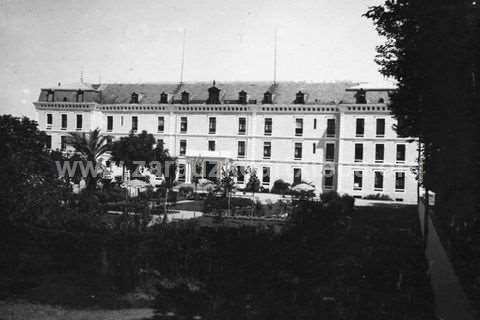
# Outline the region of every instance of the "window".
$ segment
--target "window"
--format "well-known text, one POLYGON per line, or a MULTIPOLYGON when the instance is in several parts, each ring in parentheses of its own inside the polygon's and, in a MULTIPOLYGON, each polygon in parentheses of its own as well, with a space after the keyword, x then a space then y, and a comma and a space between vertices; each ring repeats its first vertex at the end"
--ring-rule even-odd
POLYGON ((313 125, 313 129, 317 129, 317 120, 315 117, 313 125))
POLYGON ((263 154, 263 158, 266 159, 270 159, 271 155, 271 142, 264 142, 263 154))
POLYGON ((186 154, 187 142, 186 140, 180 140, 180 147, 179 154, 180 156, 184 156, 186 154))
POLYGON ((61 136, 61 151, 65 151, 67 146, 67 136, 61 136))
POLYGON ((246 153, 245 142, 246 141, 238 141, 238 158, 244 158, 246 153))
POLYGON ((335 159, 335 144, 331 143, 327 143, 326 146, 326 161, 334 161, 335 159))
POLYGON ((295 134, 297 136, 302 136, 303 134, 303 119, 296 119, 296 123, 295 134))
POLYGON ((160 104, 164 104, 168 103, 168 94, 167 94, 164 92, 163 91, 160 95, 160 104))
POLYGON ((66 114, 62 114, 61 117, 61 128, 62 130, 66 130, 67 128, 67 116, 66 114))
POLYGON ((375 191, 379 191, 383 190, 383 182, 384 178, 383 176, 383 172, 379 171, 375 171, 374 174, 374 187, 375 191))
POLYGON ((264 98, 262 102, 264 104, 271 104, 273 103, 272 94, 272 93, 268 91, 264 93, 264 98))
POLYGON ((316 154, 316 143, 313 143, 312 148, 313 146, 312 153, 315 154, 316 154))
POLYGON ((405 162, 406 158, 406 146, 403 144, 398 144, 396 149, 396 161, 402 163, 400 162, 405 162))
POLYGON ((136 116, 132 116, 132 131, 135 132, 138 130, 138 117, 136 116))
POLYGON ((270 183, 270 168, 268 167, 263 167, 262 170, 263 174, 262 175, 262 181, 263 185, 269 185, 270 183))
POLYGON ((384 161, 384 144, 376 144, 375 147, 375 162, 380 163, 384 161))
POLYGON ((184 90, 181 94, 181 103, 184 104, 189 104, 189 93, 185 91, 184 90))
POLYGON ((355 144, 355 162, 362 162, 363 160, 363 144, 355 144))
POLYGON ((246 92, 243 90, 239 92, 238 101, 239 104, 247 104, 247 92, 246 92))
POLYGON ((361 190, 363 185, 363 172, 361 171, 354 171, 354 184, 353 189, 356 190, 361 190))
POLYGON ((301 168, 294 168, 293 176, 293 185, 300 184, 302 180, 301 168))
POLYGON ((304 104, 305 102, 304 93, 301 91, 300 91, 296 94, 296 98, 294 102, 296 104, 304 104))
POLYGON ((240 118, 239 119, 239 135, 245 135, 246 133, 246 118, 242 117, 240 118))
MULTIPOLYGON (((125 125, 124 124, 124 118, 125 117, 121 116, 121 126, 125 125)), ((112 122, 113 124, 113 121, 112 122)))
POLYGON ((327 119, 327 137, 334 137, 335 135, 336 130, 335 125, 335 119, 327 119))
POLYGON ((82 90, 78 90, 76 94, 76 102, 84 102, 84 92, 82 90))
POLYGON ((324 173, 324 188, 327 189, 331 189, 333 188, 334 180, 333 170, 325 170, 324 173))
POLYGON ((83 119, 82 115, 76 115, 76 128, 77 130, 81 130, 83 126, 83 119))
POLYGON ((365 120, 362 118, 358 118, 360 119, 356 119, 356 136, 358 137, 362 137, 364 136, 365 126, 365 120))
POLYGON ((209 141, 208 142, 208 151, 215 151, 215 141, 211 140, 209 141))
POLYGON ((47 128, 51 128, 53 123, 53 118, 52 114, 47 114, 47 128))
POLYGON ((113 129, 113 116, 107 116, 107 131, 112 131, 113 129))
POLYGON ((52 143, 52 136, 48 135, 46 135, 46 139, 45 144, 46 148, 51 149, 52 143))
POLYGON ((52 90, 48 90, 47 93, 47 101, 52 102, 55 100, 54 95, 54 91, 52 90))
POLYGON ((158 118, 158 122, 157 131, 159 132, 163 132, 164 130, 164 128, 165 120, 163 116, 159 117, 158 118))
POLYGON ((395 175, 395 191, 401 192, 405 190, 405 173, 403 172, 396 172, 395 175))
POLYGON ((130 102, 131 104, 135 104, 139 103, 139 99, 138 99, 139 97, 137 93, 133 92, 131 95, 131 99, 130 102))
POLYGON ((376 119, 376 136, 379 137, 383 137, 385 134, 385 119, 376 119))
POLYGON ((272 133, 272 118, 265 118, 264 127, 264 135, 271 135, 272 133))
POLYGON ((295 161, 296 160, 301 160, 302 156, 302 143, 295 143, 294 154, 295 161))
POLYGON ((209 120, 209 134, 215 134, 216 132, 216 118, 214 117, 210 117, 209 120))
POLYGON ((181 117, 180 130, 181 133, 186 133, 187 131, 187 117, 181 117))
POLYGON ((244 167, 242 166, 237 166, 237 183, 239 184, 243 184, 245 181, 244 171, 244 167))

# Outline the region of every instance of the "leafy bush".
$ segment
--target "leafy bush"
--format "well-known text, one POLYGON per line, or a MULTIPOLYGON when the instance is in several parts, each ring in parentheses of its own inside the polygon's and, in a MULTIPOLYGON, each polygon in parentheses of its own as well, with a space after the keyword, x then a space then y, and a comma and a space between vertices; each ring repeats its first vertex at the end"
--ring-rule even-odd
POLYGON ((387 195, 386 194, 382 194, 378 193, 376 194, 372 194, 365 196, 364 195, 364 199, 371 200, 378 200, 389 201, 393 201, 393 199, 387 195))
POLYGON ((305 191, 297 191, 293 190, 289 192, 293 197, 300 199, 311 199, 315 197, 315 194, 313 190, 305 191))
POLYGON ((290 184, 286 182, 281 179, 275 181, 271 190, 271 193, 284 195, 288 193, 290 189, 290 184))
POLYGON ((181 186, 179 189, 179 196, 182 198, 188 199, 192 199, 193 198, 194 188, 190 186, 181 186))
MULTIPOLYGON (((228 209, 228 198, 224 197, 216 197, 213 193, 209 193, 207 197, 204 202, 204 207, 203 212, 211 212, 214 210, 223 210, 228 209)), ((243 198, 233 197, 230 201, 231 208, 240 207, 240 208, 249 207, 253 204, 252 200, 248 198, 243 198)))
POLYGON ((328 192, 322 193, 320 196, 321 201, 324 203, 328 203, 332 201, 337 201, 340 199, 340 195, 335 191, 330 191, 328 192))

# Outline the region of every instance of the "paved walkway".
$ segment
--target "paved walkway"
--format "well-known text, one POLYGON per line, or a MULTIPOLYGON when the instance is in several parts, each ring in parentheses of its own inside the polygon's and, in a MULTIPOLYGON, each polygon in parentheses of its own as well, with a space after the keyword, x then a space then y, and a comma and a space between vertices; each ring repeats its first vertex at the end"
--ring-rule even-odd
POLYGON ((430 265, 429 272, 434 296, 435 306, 435 312, 438 318, 442 320, 474 320, 474 311, 471 306, 456 275, 452 265, 441 243, 430 217, 427 220, 427 230, 425 230, 425 208, 422 202, 419 205, 419 214, 422 231, 422 235, 426 231, 427 235, 425 252, 427 260, 430 265))

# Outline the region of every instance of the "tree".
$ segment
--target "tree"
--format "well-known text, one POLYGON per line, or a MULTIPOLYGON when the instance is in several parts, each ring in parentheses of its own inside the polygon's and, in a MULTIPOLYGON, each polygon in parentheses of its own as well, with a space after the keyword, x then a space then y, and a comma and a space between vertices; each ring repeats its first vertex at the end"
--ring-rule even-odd
POLYGON ((59 152, 51 152, 46 148, 47 138, 46 134, 38 130, 36 122, 25 117, 17 118, 10 115, 2 115, 0 119, 0 164, 0 205, 2 212, 0 219, 0 225, 6 225, 12 223, 16 224, 33 223, 42 219, 58 206, 61 197, 66 190, 66 185, 58 177, 55 164, 55 159, 63 159, 59 152))
POLYGON ((99 163, 104 155, 111 150, 112 146, 108 141, 106 136, 102 135, 100 130, 98 128, 88 133, 71 133, 68 143, 70 145, 74 148, 77 154, 86 162, 87 168, 89 167, 93 169, 88 171, 86 173, 87 189, 95 189, 100 171, 99 163))
POLYGON ((123 180, 125 180, 125 170, 127 170, 131 173, 135 171, 139 165, 139 162, 143 162, 148 166, 150 162, 154 160, 161 161, 160 157, 163 151, 163 143, 161 147, 154 148, 156 141, 152 134, 148 134, 146 131, 142 131, 139 135, 135 135, 132 131, 127 137, 123 137, 113 143, 111 152, 112 158, 116 165, 122 165, 123 169, 123 180))
MULTIPOLYGON (((249 179, 246 186, 245 191, 249 191, 252 192, 252 199, 254 203, 255 196, 255 192, 258 192, 260 188, 260 181, 257 176, 256 171, 256 169, 249 167, 245 170, 247 171, 245 172, 250 174, 249 179)), ((252 206, 252 215, 254 210, 254 206, 252 206)))
POLYGON ((224 193, 224 194, 228 199, 228 211, 230 215, 231 213, 231 195, 235 185, 235 178, 237 174, 235 167, 233 167, 231 163, 227 163, 222 166, 222 177, 220 181, 220 186, 224 193))
POLYGON ((479 126, 480 120, 478 79, 480 63, 480 9, 476 2, 461 0, 435 0, 431 1, 411 0, 387 0, 383 5, 372 7, 365 16, 373 20, 379 34, 386 38, 386 42, 377 48, 378 53, 377 62, 381 67, 381 72, 386 76, 395 78, 398 82, 398 90, 392 93, 390 104, 394 115, 398 121, 397 132, 404 137, 418 137, 423 145, 420 157, 424 159, 421 180, 426 189, 435 190, 437 211, 440 215, 451 218, 451 225, 459 232, 471 225, 479 208, 480 186, 477 176, 480 176, 480 153, 479 126))

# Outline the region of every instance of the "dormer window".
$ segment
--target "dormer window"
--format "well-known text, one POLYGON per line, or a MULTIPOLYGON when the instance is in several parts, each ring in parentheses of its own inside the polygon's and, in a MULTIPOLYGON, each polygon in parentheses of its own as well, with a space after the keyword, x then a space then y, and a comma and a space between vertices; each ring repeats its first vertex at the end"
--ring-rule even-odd
POLYGON ((160 99, 159 103, 162 104, 167 104, 168 102, 168 94, 167 94, 164 92, 163 91, 160 95, 160 99))
POLYGON ((52 102, 54 101, 54 91, 50 89, 50 90, 47 91, 47 101, 52 102))
POLYGON ((134 92, 131 94, 131 98, 130 103, 133 104, 133 103, 137 104, 139 103, 138 94, 134 92))
POLYGON ((80 90, 79 89, 76 93, 76 102, 84 102, 84 91, 80 90))
POLYGON ((305 104, 305 102, 304 93, 300 91, 296 94, 295 104, 305 104))
POLYGON ((183 91, 181 94, 181 103, 184 104, 189 104, 189 93, 187 91, 183 91))
POLYGON ((239 104, 247 104, 247 92, 246 92, 243 90, 239 92, 239 96, 238 101, 239 104))
POLYGON ((366 98, 366 91, 362 89, 359 89, 355 94, 356 104, 365 104, 367 103, 366 98))
POLYGON ((272 94, 272 93, 268 91, 264 93, 264 98, 262 102, 264 104, 271 104, 273 103, 272 94))
POLYGON ((215 81, 213 81, 213 86, 208 89, 209 94, 208 99, 206 102, 208 104, 220 104, 219 93, 220 95, 220 89, 218 89, 215 85, 215 81))

